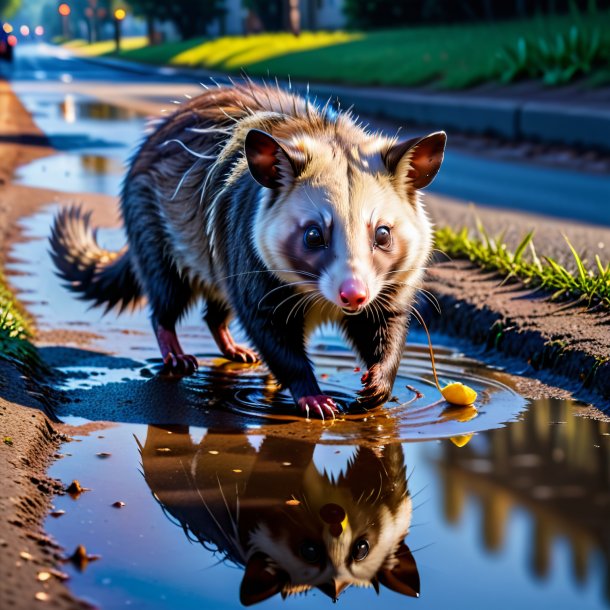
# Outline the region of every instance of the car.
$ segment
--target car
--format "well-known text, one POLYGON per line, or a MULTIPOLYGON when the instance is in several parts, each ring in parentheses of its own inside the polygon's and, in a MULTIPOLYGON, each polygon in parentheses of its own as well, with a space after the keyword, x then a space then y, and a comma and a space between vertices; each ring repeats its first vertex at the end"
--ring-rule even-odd
POLYGON ((13 58, 13 49, 12 38, 6 32, 3 27, 0 27, 0 59, 8 62, 12 62, 13 58))

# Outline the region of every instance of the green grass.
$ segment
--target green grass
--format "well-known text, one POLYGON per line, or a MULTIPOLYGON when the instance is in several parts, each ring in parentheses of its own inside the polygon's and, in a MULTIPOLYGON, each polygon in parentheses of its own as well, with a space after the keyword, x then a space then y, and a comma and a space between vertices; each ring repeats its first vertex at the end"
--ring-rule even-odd
POLYGON ((13 295, 7 286, 3 275, 0 271, 0 358, 6 359, 16 363, 30 366, 39 365, 39 359, 36 349, 29 341, 33 331, 31 323, 21 308, 17 303, 13 295))
MULTIPOLYGON (((140 62, 204 68, 222 72, 238 72, 243 69, 252 75, 290 76, 295 79, 364 85, 397 86, 412 86, 431 83, 440 88, 459 89, 492 80, 501 80, 507 69, 506 60, 499 57, 509 49, 516 48, 520 39, 535 41, 538 46, 540 40, 556 41, 558 36, 568 36, 572 27, 576 24, 582 37, 588 32, 599 31, 599 50, 590 83, 605 84, 610 77, 610 10, 593 15, 541 17, 507 22, 415 27, 369 32, 305 32, 298 38, 286 33, 223 37, 212 40, 200 39, 149 46, 143 38, 125 39, 119 57, 140 62)), ((116 56, 112 41, 107 41, 93 45, 71 44, 77 52, 90 55, 116 56)), ((530 75, 518 73, 516 78, 530 75)))
POLYGON ((594 264, 590 265, 579 255, 566 237, 566 243, 573 260, 573 269, 566 268, 551 257, 538 255, 533 244, 533 231, 524 236, 520 244, 512 252, 503 241, 503 234, 493 237, 489 236, 482 224, 477 222, 477 234, 473 235, 467 227, 457 231, 450 227, 439 228, 436 233, 436 247, 451 257, 458 258, 466 258, 484 269, 496 271, 508 279, 516 278, 528 287, 542 289, 549 292, 551 300, 564 300, 577 303, 585 303, 589 308, 598 307, 610 309, 610 263, 603 264, 599 256, 595 256, 594 264))

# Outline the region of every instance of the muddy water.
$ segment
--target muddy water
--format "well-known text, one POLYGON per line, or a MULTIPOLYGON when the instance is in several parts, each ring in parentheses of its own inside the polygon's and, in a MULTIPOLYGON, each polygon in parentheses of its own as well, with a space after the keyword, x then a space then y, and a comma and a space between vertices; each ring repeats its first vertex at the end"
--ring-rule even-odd
MULTIPOLYGON (((610 478, 608 425, 578 416, 578 404, 542 400, 529 405, 513 388, 515 379, 456 353, 447 339, 435 338, 442 381, 464 380, 480 393, 475 407, 455 409, 443 402, 433 385, 422 334, 412 331, 395 386, 395 399, 377 412, 347 412, 331 423, 296 421, 289 399, 278 391, 264 368, 238 366, 222 361, 195 310, 179 329, 186 348, 198 355, 202 367, 194 378, 176 382, 156 377, 159 361, 145 312, 104 317, 67 293, 53 275, 46 244, 53 207, 23 221, 24 240, 12 251, 11 280, 42 330, 55 333, 42 354, 65 374, 60 384, 65 396, 56 415, 73 426, 73 439, 49 473, 67 483, 76 478, 91 491, 59 497, 45 527, 69 552, 80 544, 99 559, 82 565, 65 564, 73 592, 104 608, 235 608, 246 602, 307 608, 338 599, 351 607, 488 608, 602 608, 610 606, 610 478)), ((66 152, 22 170, 24 184, 49 186, 48 175, 66 190, 95 190, 116 195, 122 162, 135 139, 125 130, 142 121, 84 99, 31 101, 44 127, 66 152)), ((361 373, 350 351, 329 328, 312 339, 311 350, 321 386, 345 407, 353 400, 361 373)), ((108 249, 122 246, 120 230, 101 230, 100 240, 108 249)))

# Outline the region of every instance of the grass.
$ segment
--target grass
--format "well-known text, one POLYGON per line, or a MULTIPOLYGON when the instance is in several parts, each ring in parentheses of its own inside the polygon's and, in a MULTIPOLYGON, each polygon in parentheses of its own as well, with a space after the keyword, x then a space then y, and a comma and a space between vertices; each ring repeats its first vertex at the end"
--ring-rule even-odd
POLYGON ((551 300, 564 300, 577 303, 585 303, 589 308, 600 307, 610 310, 610 262, 604 265, 597 254, 594 265, 590 265, 580 256, 566 237, 566 243, 574 262, 573 269, 566 268, 551 257, 538 255, 533 244, 533 231, 524 236, 521 242, 514 251, 509 250, 503 239, 503 233, 495 237, 490 236, 480 222, 477 222, 477 234, 473 235, 467 227, 457 231, 450 227, 439 228, 436 233, 436 247, 453 258, 466 258, 484 269, 497 271, 507 279, 517 278, 526 286, 549 291, 551 300))
POLYGON ((31 366, 39 364, 39 359, 36 349, 29 341, 33 331, 31 323, 15 300, 13 295, 7 286, 4 276, 0 272, 0 358, 20 364, 31 366))
POLYGON ((430 83, 445 89, 461 89, 491 80, 501 80, 507 69, 500 56, 508 49, 516 48, 519 40, 551 40, 570 31, 576 22, 580 32, 599 31, 601 54, 607 60, 596 66, 590 78, 590 83, 603 84, 610 81, 610 10, 593 15, 543 17, 494 23, 462 24, 458 26, 427 26, 368 32, 305 32, 298 37, 283 33, 222 37, 214 40, 196 39, 151 46, 142 38, 125 38, 120 54, 115 54, 113 41, 107 41, 86 46, 80 40, 68 44, 80 53, 90 55, 113 56, 146 63, 203 68, 223 72, 238 72, 243 69, 252 75, 267 75, 290 76, 295 79, 364 85, 396 86, 412 86, 430 83))

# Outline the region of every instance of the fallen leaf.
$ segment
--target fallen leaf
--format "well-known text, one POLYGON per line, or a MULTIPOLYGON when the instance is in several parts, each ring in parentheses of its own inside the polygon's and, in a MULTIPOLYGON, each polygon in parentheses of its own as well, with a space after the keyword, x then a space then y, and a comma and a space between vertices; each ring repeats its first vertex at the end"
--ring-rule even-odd
POLYGON ((464 447, 471 439, 473 435, 474 434, 469 434, 465 435, 461 435, 452 437, 450 437, 451 442, 458 447, 464 447))
POLYGON ((461 406, 467 406, 471 405, 476 401, 477 395, 476 391, 460 382, 454 382, 441 389, 441 393, 447 402, 454 405, 461 406))
POLYGON ((77 546, 77 547, 72 555, 64 559, 64 561, 73 563, 81 572, 87 567, 88 563, 100 559, 99 555, 88 554, 86 548, 82 545, 77 546))
POLYGON ((71 484, 67 487, 65 491, 69 494, 75 499, 79 497, 83 492, 90 491, 89 488, 82 487, 78 480, 73 480, 71 484))

